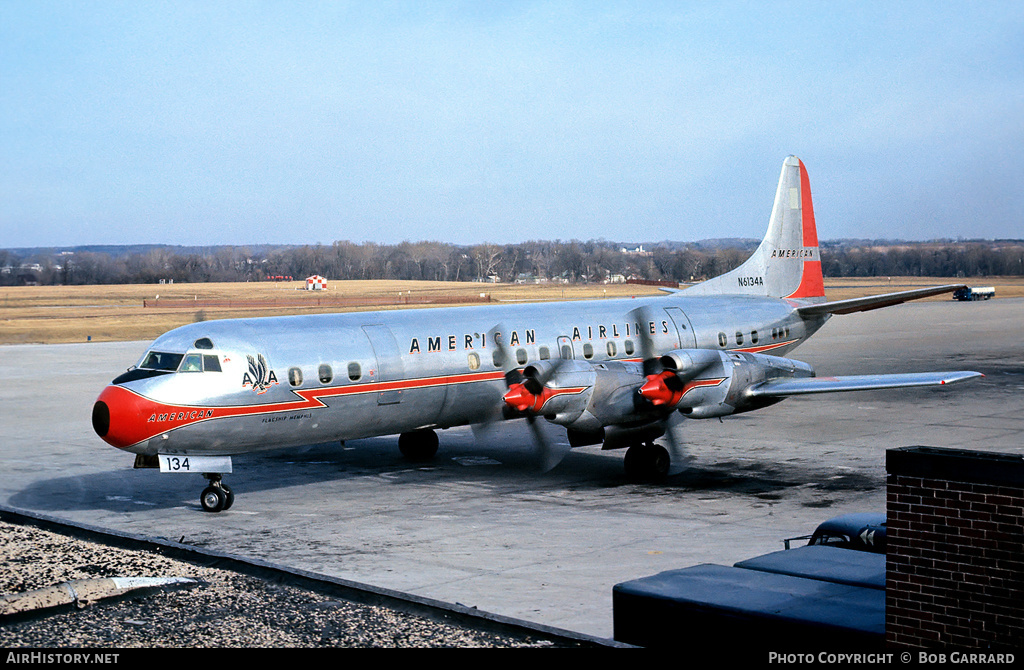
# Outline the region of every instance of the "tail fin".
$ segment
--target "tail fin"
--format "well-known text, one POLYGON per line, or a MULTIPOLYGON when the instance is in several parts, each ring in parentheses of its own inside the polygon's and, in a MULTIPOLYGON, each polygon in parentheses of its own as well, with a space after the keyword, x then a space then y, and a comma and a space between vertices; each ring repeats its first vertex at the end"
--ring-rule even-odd
POLYGON ((798 299, 808 299, 808 303, 824 301, 823 281, 809 180, 805 166, 796 156, 790 156, 784 161, 773 208, 766 235, 751 257, 736 269, 684 290, 689 295, 748 295, 798 299))

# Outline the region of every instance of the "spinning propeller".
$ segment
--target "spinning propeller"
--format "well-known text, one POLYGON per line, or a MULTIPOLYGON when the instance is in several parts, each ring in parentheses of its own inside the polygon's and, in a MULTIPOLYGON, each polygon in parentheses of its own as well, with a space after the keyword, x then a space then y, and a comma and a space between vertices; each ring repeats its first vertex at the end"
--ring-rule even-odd
POLYGON ((500 353, 502 367, 505 373, 505 380, 508 390, 503 397, 504 407, 515 415, 525 417, 533 437, 534 449, 541 471, 546 472, 557 466, 569 451, 569 445, 553 441, 545 433, 542 425, 537 422, 538 413, 551 393, 546 384, 555 375, 562 364, 563 359, 557 359, 547 366, 530 365, 520 372, 515 354, 502 340, 500 335, 507 332, 501 324, 494 326, 488 334, 490 340, 500 353))
MULTIPOLYGON (((680 376, 678 369, 668 369, 656 354, 657 348, 649 328, 644 326, 655 319, 649 318, 649 307, 640 307, 628 312, 632 323, 638 326, 636 334, 639 340, 640 353, 643 361, 643 369, 646 380, 637 390, 638 403, 648 403, 656 407, 664 406, 673 407, 685 391, 685 381, 680 376)), ((670 411, 657 423, 663 432, 670 461, 668 474, 676 474, 685 469, 689 458, 676 434, 675 430, 681 422, 674 411, 670 411)), ((708 366, 702 361, 697 365, 691 366, 690 378, 708 366)))

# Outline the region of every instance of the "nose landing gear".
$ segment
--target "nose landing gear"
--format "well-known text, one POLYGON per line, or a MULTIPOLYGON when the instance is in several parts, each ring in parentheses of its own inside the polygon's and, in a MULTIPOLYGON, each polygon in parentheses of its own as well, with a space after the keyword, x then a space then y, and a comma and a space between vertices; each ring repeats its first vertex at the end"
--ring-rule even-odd
POLYGON ((200 498, 200 502, 204 511, 214 513, 226 510, 230 508, 234 501, 234 494, 228 486, 222 482, 222 478, 220 474, 204 474, 211 484, 202 491, 200 498))

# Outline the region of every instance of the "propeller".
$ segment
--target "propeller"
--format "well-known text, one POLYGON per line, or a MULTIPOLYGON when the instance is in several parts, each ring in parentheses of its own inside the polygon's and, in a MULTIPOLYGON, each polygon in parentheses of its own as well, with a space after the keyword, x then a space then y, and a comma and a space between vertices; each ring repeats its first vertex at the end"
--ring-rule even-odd
POLYGON ((647 380, 638 390, 639 394, 656 406, 667 405, 673 406, 678 401, 685 389, 683 382, 672 371, 665 370, 660 373, 648 375, 647 380))
MULTIPOLYGON (((656 320, 649 317, 649 307, 643 306, 630 310, 629 315, 635 328, 643 363, 643 371, 647 381, 636 391, 644 401, 656 406, 674 404, 682 394, 685 385, 674 370, 668 370, 661 362, 653 337, 647 326, 649 322, 656 320)), ((664 430, 664 437, 670 457, 670 467, 669 474, 677 474, 687 468, 690 457, 676 433, 681 427, 682 419, 673 410, 657 422, 664 430)))
POLYGON ((521 416, 525 417, 533 438, 534 449, 541 471, 546 472, 557 466, 569 451, 569 445, 552 439, 544 433, 544 428, 537 420, 536 410, 542 406, 547 383, 562 365, 562 359, 558 359, 545 366, 529 366, 530 375, 525 375, 520 370, 514 354, 502 340, 499 334, 508 332, 499 323, 488 332, 488 336, 499 352, 504 373, 507 392, 502 399, 506 407, 521 416))

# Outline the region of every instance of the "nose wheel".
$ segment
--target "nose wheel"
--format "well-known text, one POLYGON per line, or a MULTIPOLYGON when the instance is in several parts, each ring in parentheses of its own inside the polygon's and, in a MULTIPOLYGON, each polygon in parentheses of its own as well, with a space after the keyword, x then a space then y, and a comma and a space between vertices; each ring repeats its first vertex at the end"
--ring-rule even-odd
POLYGON ((210 485, 203 490, 200 496, 200 502, 204 511, 213 513, 223 511, 229 509, 232 505, 234 501, 234 495, 230 488, 222 482, 221 474, 206 474, 205 477, 210 481, 210 485))

